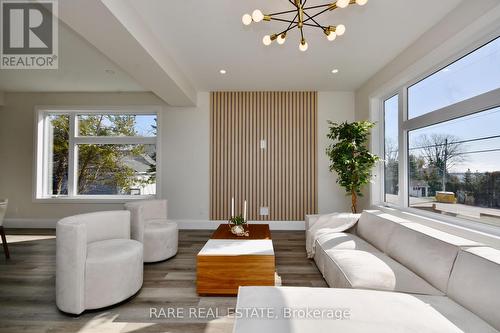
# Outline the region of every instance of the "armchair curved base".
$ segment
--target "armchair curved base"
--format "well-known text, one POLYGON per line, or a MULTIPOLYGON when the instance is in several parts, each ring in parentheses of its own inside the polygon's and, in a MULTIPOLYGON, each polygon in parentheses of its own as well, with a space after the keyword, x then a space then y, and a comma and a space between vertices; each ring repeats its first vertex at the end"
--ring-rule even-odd
POLYGON ((163 220, 151 220, 147 222, 144 234, 144 263, 150 263, 163 261, 176 255, 178 247, 178 228, 176 222, 163 220))
POLYGON ((142 243, 133 240, 119 239, 113 239, 89 244, 86 265, 85 282, 85 309, 96 309, 106 307, 120 302, 134 295, 141 287, 143 283, 143 258, 142 243))

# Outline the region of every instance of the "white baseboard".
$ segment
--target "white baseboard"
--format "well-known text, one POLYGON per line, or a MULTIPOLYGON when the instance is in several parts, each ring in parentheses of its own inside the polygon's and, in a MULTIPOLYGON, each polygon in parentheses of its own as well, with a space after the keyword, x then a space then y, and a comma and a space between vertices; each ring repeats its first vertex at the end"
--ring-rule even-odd
MULTIPOLYGON (((44 228, 54 229, 58 220, 56 219, 47 219, 25 218, 6 218, 3 225, 7 228, 44 228)), ((179 229, 190 230, 215 230, 222 221, 196 220, 174 220, 178 223, 179 229)), ((269 224, 271 230, 305 230, 304 221, 249 221, 249 223, 256 224, 269 224)))
POLYGON ((28 228, 51 229, 55 229, 56 224, 58 220, 56 219, 47 219, 25 218, 6 218, 4 221, 4 228, 28 228))

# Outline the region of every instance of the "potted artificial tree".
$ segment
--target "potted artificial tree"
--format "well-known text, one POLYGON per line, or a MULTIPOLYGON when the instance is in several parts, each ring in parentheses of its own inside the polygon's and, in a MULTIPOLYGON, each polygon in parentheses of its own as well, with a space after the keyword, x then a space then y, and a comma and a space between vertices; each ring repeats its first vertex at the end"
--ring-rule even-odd
POLYGON ((326 152, 330 160, 330 171, 338 174, 337 183, 346 190, 346 195, 351 195, 351 211, 357 214, 357 198, 362 195, 361 188, 370 182, 372 176, 371 171, 376 162, 381 158, 369 152, 368 147, 368 139, 371 129, 375 124, 367 121, 363 121, 350 123, 345 122, 340 124, 328 121, 330 127, 327 136, 330 139, 335 141, 327 147, 326 152))

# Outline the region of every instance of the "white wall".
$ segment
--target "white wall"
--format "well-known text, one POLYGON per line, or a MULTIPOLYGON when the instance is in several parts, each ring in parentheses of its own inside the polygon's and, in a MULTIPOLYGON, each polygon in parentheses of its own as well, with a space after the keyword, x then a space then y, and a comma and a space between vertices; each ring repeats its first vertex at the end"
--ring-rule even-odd
MULTIPOLYGON (((209 221, 209 93, 198 93, 198 106, 186 108, 169 107, 152 93, 5 93, 5 106, 0 107, 0 197, 10 198, 6 222, 7 227, 47 227, 54 226, 57 219, 74 214, 101 210, 122 209, 122 204, 62 203, 32 202, 33 181, 34 117, 34 106, 39 105, 73 105, 77 106, 94 105, 158 105, 162 106, 161 124, 161 161, 162 197, 169 199, 169 217, 181 221, 182 226, 198 226, 209 221)), ((323 213, 333 211, 346 210, 349 206, 343 193, 335 183, 335 176, 328 172, 328 161, 325 154, 327 126, 326 120, 341 121, 354 120, 354 94, 341 92, 319 92, 318 108, 318 191, 319 211, 323 213)), ((301 224, 289 224, 296 229, 301 224)))
POLYGON ((168 199, 169 217, 176 219, 209 221, 209 166, 210 156, 209 93, 198 93, 198 106, 186 108, 175 107, 167 107, 162 119, 162 178, 162 195, 168 199))
POLYGON ((350 211, 350 197, 345 196, 345 192, 336 182, 336 175, 329 172, 329 161, 325 151, 330 142, 326 136, 328 132, 328 120, 335 122, 354 121, 354 93, 350 92, 319 92, 318 95, 318 192, 318 213, 326 213, 344 211, 350 211))
MULTIPOLYGON (((426 32, 415 42, 360 87, 355 94, 355 110, 356 120, 370 120, 370 104, 376 102, 376 99, 391 93, 401 86, 409 81, 420 77, 437 66, 451 62, 454 57, 474 45, 478 46, 486 39, 498 36, 500 25, 500 2, 496 0, 483 0, 479 1, 464 1, 446 16, 443 20, 426 32)), ((360 202, 361 208, 368 208, 370 204, 370 198, 368 189, 364 189, 365 196, 360 202)))
POLYGON ((165 105, 162 101, 152 94, 146 93, 10 93, 5 93, 5 104, 0 110, 0 196, 10 199, 7 214, 7 226, 30 225, 43 227, 55 224, 54 220, 71 214, 89 212, 99 210, 122 209, 123 205, 119 204, 91 204, 69 203, 47 203, 33 202, 33 177, 35 128, 34 130, 35 115, 34 106, 39 105, 130 105, 165 105))

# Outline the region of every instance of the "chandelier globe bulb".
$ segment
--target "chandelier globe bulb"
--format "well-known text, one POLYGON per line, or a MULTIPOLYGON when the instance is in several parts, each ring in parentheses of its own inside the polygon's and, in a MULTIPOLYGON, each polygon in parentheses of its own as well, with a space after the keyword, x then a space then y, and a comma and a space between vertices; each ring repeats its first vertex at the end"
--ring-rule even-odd
POLYGON ((303 52, 305 52, 308 48, 308 44, 304 39, 300 42, 299 46, 299 50, 303 52))
POLYGON ((344 8, 348 6, 350 1, 348 0, 337 0, 336 5, 339 8, 344 8))
POLYGON ((335 31, 336 35, 340 36, 344 35, 345 31, 346 31, 346 27, 342 24, 338 25, 337 24, 335 31))
POLYGON ((242 17, 242 23, 247 26, 251 24, 252 22, 252 16, 249 14, 244 14, 242 17))
POLYGON ((270 35, 265 35, 262 40, 262 41, 265 46, 269 46, 272 42, 270 35))
POLYGON ((287 34, 284 33, 280 34, 277 38, 277 42, 279 45, 283 45, 285 43, 286 39, 286 35, 287 34))
POLYGON ((252 16, 253 21, 258 23, 264 19, 264 16, 261 10, 257 9, 253 11, 252 16))

